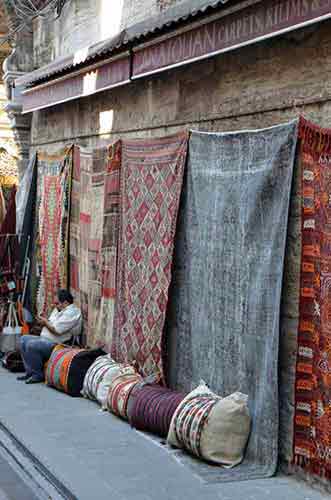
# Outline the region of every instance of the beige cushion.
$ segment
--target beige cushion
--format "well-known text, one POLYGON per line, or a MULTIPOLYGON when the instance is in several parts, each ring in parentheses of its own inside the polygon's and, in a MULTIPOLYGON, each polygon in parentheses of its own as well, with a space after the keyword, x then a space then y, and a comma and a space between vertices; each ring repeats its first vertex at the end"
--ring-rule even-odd
POLYGON ((81 394, 85 397, 99 402, 104 410, 106 407, 106 402, 109 388, 114 378, 121 374, 130 373, 135 373, 134 367, 128 364, 121 364, 113 360, 109 354, 98 357, 97 359, 91 366, 85 375, 83 387, 81 394))
POLYGON ((173 415, 167 439, 168 444, 180 448, 184 448, 200 458, 228 467, 232 467, 240 463, 243 459, 245 449, 249 435, 251 421, 247 403, 248 397, 240 392, 233 393, 229 396, 222 398, 213 393, 203 382, 193 391, 186 396, 173 415))
POLYGON ((116 363, 110 366, 97 388, 96 394, 96 398, 103 410, 107 410, 107 399, 110 388, 113 382, 118 376, 122 375, 131 374, 131 375, 137 373, 132 365, 116 363))

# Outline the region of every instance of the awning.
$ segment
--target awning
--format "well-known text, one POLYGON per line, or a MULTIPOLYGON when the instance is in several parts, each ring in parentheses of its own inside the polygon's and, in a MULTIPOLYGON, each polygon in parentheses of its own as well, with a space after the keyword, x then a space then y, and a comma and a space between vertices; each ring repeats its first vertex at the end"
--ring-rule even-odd
POLYGON ((209 57, 282 34, 326 19, 331 18, 331 0, 252 0, 238 1, 232 0, 225 4, 225 0, 189 0, 176 9, 170 9, 163 18, 138 24, 122 32, 116 37, 97 44, 66 58, 61 59, 45 67, 23 76, 16 81, 17 86, 33 86, 23 93, 23 113, 29 112, 88 95, 128 83, 132 80, 209 57), (189 5, 200 5, 196 9, 184 14, 189 5))
POLYGON ((41 84, 26 90, 22 92, 23 100, 23 113, 34 111, 82 97, 94 94, 98 92, 116 87, 130 82, 130 57, 128 52, 117 56, 88 67, 41 84))
POLYGON ((209 57, 291 31, 331 17, 331 0, 269 0, 249 5, 239 11, 212 17, 187 29, 180 30, 167 37, 159 38, 134 48, 132 79, 138 78, 209 57))

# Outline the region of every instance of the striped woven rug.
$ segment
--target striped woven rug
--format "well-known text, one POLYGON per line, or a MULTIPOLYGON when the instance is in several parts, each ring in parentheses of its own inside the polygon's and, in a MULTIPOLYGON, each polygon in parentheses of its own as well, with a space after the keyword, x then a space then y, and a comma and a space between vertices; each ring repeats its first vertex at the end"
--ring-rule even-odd
POLYGON ((331 480, 331 323, 331 129, 323 129, 301 117, 299 131, 300 148, 299 157, 302 179, 302 205, 301 209, 302 227, 301 277, 296 378, 294 436, 294 462, 309 471, 331 480))

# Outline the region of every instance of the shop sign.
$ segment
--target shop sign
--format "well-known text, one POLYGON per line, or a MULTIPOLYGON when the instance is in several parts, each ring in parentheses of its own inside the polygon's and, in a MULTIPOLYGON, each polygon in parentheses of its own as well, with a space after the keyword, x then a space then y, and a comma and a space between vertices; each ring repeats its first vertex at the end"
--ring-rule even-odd
POLYGON ((23 92, 23 113, 26 113, 45 108, 50 106, 93 94, 122 85, 130 81, 130 58, 128 52, 118 57, 107 60, 63 77, 56 79, 27 90, 23 92))
POLYGON ((232 14, 210 21, 205 21, 205 24, 187 28, 165 37, 152 41, 134 49, 133 68, 133 78, 137 78, 208 57, 284 33, 331 17, 331 0, 268 0, 252 5, 232 14))

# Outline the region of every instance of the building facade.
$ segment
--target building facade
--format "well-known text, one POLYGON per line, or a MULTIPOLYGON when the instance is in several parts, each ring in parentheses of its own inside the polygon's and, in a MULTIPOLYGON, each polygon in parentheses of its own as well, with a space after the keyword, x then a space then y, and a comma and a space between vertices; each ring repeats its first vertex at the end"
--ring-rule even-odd
MULTIPOLYGON (((128 84, 99 92, 82 93, 79 98, 53 104, 16 117, 16 126, 20 131, 25 156, 36 150, 54 152, 71 143, 94 147, 106 145, 120 137, 130 138, 165 135, 186 128, 210 131, 225 131, 262 128, 287 121, 301 114, 325 127, 331 127, 331 19, 325 19, 271 38, 263 37, 257 42, 197 61, 131 80, 128 84)), ((71 0, 66 3, 60 17, 38 18, 34 20, 28 47, 18 40, 16 51, 22 53, 5 77, 8 86, 13 85, 13 77, 35 70, 71 54, 80 69, 86 57, 86 47, 115 36, 138 24, 148 30, 156 19, 167 22, 177 16, 184 27, 188 26, 186 16, 198 11, 202 17, 221 12, 225 17, 233 14, 235 8, 243 8, 252 2, 229 1, 213 10, 217 2, 202 0, 120 0, 113 2, 106 0, 71 0), (27 52, 31 59, 27 65, 27 52)), ((281 460, 291 471, 294 401, 294 390, 299 303, 299 289, 301 246, 301 228, 300 209, 301 199, 299 173, 296 168, 293 188, 288 236, 281 317, 280 378, 280 446, 281 460)), ((58 71, 55 76, 45 72, 37 84, 42 84, 74 71, 72 60, 70 69, 58 71)), ((14 92, 8 106, 15 107, 15 99, 20 102, 19 88, 13 86, 14 92)), ((304 9, 305 2, 291 2, 292 9, 304 9)), ((319 5, 331 10, 331 3, 320 1, 319 5)), ((103 58, 98 53, 96 62, 103 58)), ((160 30, 160 36, 168 32, 160 30)))

